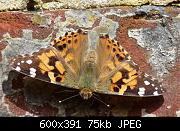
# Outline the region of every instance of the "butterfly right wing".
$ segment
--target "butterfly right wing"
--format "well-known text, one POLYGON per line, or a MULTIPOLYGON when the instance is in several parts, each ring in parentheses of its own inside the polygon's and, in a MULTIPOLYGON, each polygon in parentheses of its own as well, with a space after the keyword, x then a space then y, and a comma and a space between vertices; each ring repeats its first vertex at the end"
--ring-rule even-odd
POLYGON ((161 95, 164 91, 164 90, 159 82, 153 78, 146 74, 140 74, 138 65, 134 63, 128 53, 119 43, 112 39, 107 35, 102 35, 99 40, 99 44, 97 46, 97 50, 96 50, 98 58, 97 61, 98 73, 98 77, 96 89, 95 91, 100 93, 109 94, 128 96, 154 96, 161 95))

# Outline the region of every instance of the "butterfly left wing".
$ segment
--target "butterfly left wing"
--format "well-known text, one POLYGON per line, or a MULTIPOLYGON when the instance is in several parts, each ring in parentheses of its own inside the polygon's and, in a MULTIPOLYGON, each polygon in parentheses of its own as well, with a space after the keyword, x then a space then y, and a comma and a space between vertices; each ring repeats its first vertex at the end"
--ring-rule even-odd
POLYGON ((71 86, 74 84, 75 86, 74 79, 73 80, 74 76, 75 78, 73 70, 71 70, 70 66, 64 61, 65 60, 61 58, 58 55, 59 52, 54 48, 53 47, 49 47, 47 48, 43 48, 41 49, 37 52, 35 52, 31 55, 19 56, 15 57, 11 64, 11 67, 17 71, 24 74, 37 79, 44 81, 61 85, 71 86))
POLYGON ((102 35, 99 40, 99 44, 97 46, 97 50, 96 50, 98 58, 97 61, 98 72, 98 76, 97 85, 95 91, 98 92, 102 93, 118 95, 131 96, 154 96, 161 95, 164 91, 164 89, 160 86, 162 85, 148 75, 143 74, 139 74, 138 70, 139 70, 138 66, 131 59, 131 58, 128 53, 119 43, 112 39, 110 39, 108 35, 102 35))
POLYGON ((31 55, 19 56, 15 58, 11 65, 15 70, 20 72, 31 77, 35 78, 52 83, 69 87, 79 89, 78 84, 77 86, 82 59, 82 57, 88 46, 87 39, 87 34, 86 32, 81 30, 77 30, 76 32, 66 32, 65 35, 58 38, 53 41, 49 47, 41 49, 37 52, 36 52, 31 55))

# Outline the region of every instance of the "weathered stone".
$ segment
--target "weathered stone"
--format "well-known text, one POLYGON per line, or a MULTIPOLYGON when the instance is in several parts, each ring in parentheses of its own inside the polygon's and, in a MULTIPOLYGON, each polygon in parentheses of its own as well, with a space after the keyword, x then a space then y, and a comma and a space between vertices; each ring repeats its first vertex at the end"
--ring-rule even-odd
MULTIPOLYGON (((180 27, 180 12, 179 8, 171 7, 141 6, 143 7, 124 7, 81 10, 59 10, 38 12, 2 12, 0 15, 0 49, 1 53, 0 64, 0 97, 2 100, 0 103, 0 115, 3 116, 128 116, 176 116, 176 111, 180 109, 179 99, 180 87, 179 79, 180 75, 180 61, 179 45, 180 27), (105 105, 94 99, 84 101, 79 97, 71 99, 60 104, 58 101, 69 97, 78 93, 79 91, 59 93, 67 89, 62 87, 59 91, 59 86, 32 80, 21 74, 14 72, 8 72, 11 70, 8 65, 8 60, 12 57, 16 55, 30 54, 35 51, 38 51, 40 48, 48 46, 53 39, 62 35, 67 31, 73 31, 80 28, 90 31, 90 42, 95 44, 95 42, 99 33, 108 33, 113 38, 120 42, 123 47, 127 50, 132 58, 140 67, 140 71, 144 71, 155 77, 157 76, 162 81, 163 85, 167 90, 163 97, 149 98, 137 98, 117 96, 100 95, 100 99, 111 106, 113 108, 107 108, 105 105), (58 92, 53 92, 54 87, 58 92), (172 108, 167 109, 168 105, 172 108), (145 112, 141 113, 144 108, 145 112)), ((49 2, 49 0, 43 2, 49 2)))
POLYGON ((50 9, 65 8, 82 9, 92 8, 103 7, 111 7, 123 5, 135 5, 133 6, 149 4, 152 5, 166 5, 170 4, 178 6, 180 5, 177 2, 177 0, 57 0, 57 2, 51 1, 46 2, 45 0, 42 6, 45 9, 50 9))
POLYGON ((26 9, 28 0, 0 0, 0 11, 9 10, 19 10, 26 9))
POLYGON ((166 5, 180 6, 180 2, 179 4, 178 0, 55 0, 57 1, 51 0, 1 0, 0 3, 0 11, 11 10, 32 10, 45 9, 49 10, 62 9, 86 9, 91 8, 108 7, 112 7, 124 5, 133 6, 148 5, 146 4, 153 5, 167 6, 166 5))

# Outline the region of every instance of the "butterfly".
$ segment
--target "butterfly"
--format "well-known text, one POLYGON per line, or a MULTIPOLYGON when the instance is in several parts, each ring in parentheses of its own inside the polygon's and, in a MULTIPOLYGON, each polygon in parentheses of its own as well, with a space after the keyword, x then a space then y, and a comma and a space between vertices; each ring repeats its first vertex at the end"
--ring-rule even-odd
POLYGON ((31 77, 44 81, 52 83, 69 88, 78 89, 81 97, 86 100, 92 97, 93 93, 100 93, 113 95, 132 96, 144 97, 145 96, 158 96, 165 92, 160 82, 155 79, 149 75, 145 73, 139 73, 139 69, 138 65, 134 63, 127 51, 120 45, 120 43, 110 38, 108 34, 100 34, 96 45, 94 49, 88 39, 88 32, 81 29, 79 29, 73 32, 66 32, 65 35, 54 39, 48 47, 42 48, 38 51, 31 54, 27 54, 23 56, 19 55, 14 58, 11 63, 11 67, 15 70, 31 77))

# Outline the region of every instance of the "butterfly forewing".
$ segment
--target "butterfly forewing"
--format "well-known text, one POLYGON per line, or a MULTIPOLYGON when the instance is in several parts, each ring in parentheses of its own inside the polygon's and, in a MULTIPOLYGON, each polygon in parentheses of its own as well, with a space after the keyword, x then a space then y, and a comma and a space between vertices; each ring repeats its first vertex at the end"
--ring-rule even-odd
POLYGON ((60 37, 54 40, 55 41, 51 43, 53 47, 54 47, 59 51, 59 55, 63 58, 64 58, 65 62, 67 62, 69 64, 76 74, 77 76, 80 71, 80 70, 82 63, 83 57, 88 47, 88 43, 87 32, 83 31, 79 29, 77 32, 66 32, 65 35, 66 36, 60 37))

